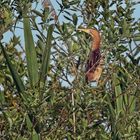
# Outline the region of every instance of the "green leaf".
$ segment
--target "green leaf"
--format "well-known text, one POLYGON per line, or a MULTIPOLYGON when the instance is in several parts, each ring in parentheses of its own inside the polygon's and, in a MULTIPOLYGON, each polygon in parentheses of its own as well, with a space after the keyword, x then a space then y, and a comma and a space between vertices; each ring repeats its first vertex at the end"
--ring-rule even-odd
POLYGON ((16 70, 14 65, 11 63, 10 59, 5 50, 2 44, 0 42, 0 46, 2 50, 4 56, 6 60, 8 66, 10 70, 11 74, 13 78, 18 91, 21 92, 23 92, 25 88, 22 81, 19 76, 16 70))
POLYGON ((5 101, 5 99, 4 92, 0 90, 0 102, 2 105, 5 101))
POLYGON ((78 44, 76 43, 72 43, 71 47, 70 48, 70 52, 72 53, 78 50, 79 48, 78 44))
POLYGON ((43 83, 45 83, 46 76, 48 72, 49 66, 50 57, 51 47, 52 36, 53 30, 53 25, 50 25, 48 29, 47 37, 46 44, 45 48, 44 49, 43 55, 41 68, 40 73, 40 78, 43 83))
POLYGON ((129 28, 129 24, 127 22, 126 18, 124 18, 122 24, 123 29, 123 33, 124 37, 129 37, 130 33, 129 28))
POLYGON ((23 20, 24 31, 25 47, 26 54, 27 64, 28 73, 29 77, 30 84, 33 88, 36 85, 39 79, 38 70, 37 58, 35 48, 33 37, 30 24, 30 20, 27 14, 26 8, 25 8, 23 20))
POLYGON ((117 75, 117 74, 114 73, 113 76, 113 84, 115 89, 116 101, 116 111, 118 115, 123 111, 123 99, 122 92, 119 79, 117 75))
POLYGON ((62 3, 65 9, 66 7, 66 9, 71 7, 70 6, 70 5, 68 0, 62 0, 62 3))
POLYGON ((74 5, 79 3, 79 0, 74 0, 69 2, 70 5, 74 5))
POLYGON ((74 15, 72 16, 74 25, 78 25, 77 24, 78 19, 76 14, 72 14, 74 15))
POLYGON ((31 11, 36 14, 38 16, 43 17, 43 14, 40 12, 34 9, 31 11))
POLYGON ((140 41, 140 33, 138 33, 134 35, 134 39, 132 40, 136 41, 140 41))
POLYGON ((26 121, 27 127, 29 131, 32 131, 32 140, 40 140, 40 138, 36 131, 34 131, 36 130, 32 128, 34 127, 29 117, 29 115, 26 116, 26 121))
POLYGON ((127 47, 123 45, 119 45, 117 49, 117 52, 123 53, 129 50, 128 49, 127 47))

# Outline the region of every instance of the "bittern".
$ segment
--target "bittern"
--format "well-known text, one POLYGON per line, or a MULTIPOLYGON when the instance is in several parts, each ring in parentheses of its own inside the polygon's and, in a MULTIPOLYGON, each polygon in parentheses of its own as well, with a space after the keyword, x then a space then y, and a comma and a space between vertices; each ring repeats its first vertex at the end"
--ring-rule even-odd
POLYGON ((83 31, 91 35, 92 39, 91 50, 89 54, 89 57, 86 64, 85 68, 86 70, 85 69, 86 75, 85 73, 86 77, 86 81, 88 82, 95 81, 93 82, 98 82, 99 79, 101 75, 102 71, 102 61, 103 63, 102 57, 100 51, 100 47, 101 37, 99 31, 98 31, 95 29, 78 29, 79 31, 83 31))

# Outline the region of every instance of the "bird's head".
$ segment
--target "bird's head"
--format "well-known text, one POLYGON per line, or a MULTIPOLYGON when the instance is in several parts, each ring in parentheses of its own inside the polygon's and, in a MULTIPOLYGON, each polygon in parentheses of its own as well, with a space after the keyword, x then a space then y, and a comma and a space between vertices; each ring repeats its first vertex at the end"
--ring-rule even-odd
POLYGON ((95 30, 97 29, 90 29, 88 28, 84 29, 86 28, 81 29, 83 28, 79 29, 81 28, 77 29, 77 30, 82 31, 86 33, 90 34, 93 40, 94 41, 92 45, 92 49, 94 49, 99 48, 101 39, 99 31, 95 30))

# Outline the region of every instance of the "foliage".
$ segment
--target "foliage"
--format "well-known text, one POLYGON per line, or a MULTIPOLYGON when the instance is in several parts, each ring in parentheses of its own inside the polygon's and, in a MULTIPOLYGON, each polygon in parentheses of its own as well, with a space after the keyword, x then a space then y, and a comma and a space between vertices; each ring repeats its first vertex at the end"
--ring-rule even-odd
POLYGON ((0 3, 1 7, 0 14, 0 25, 1 29, 0 34, 0 100, 1 107, 0 108, 0 135, 1 139, 21 139, 25 140, 30 139, 37 140, 72 139, 85 140, 94 139, 117 140, 121 139, 134 140, 139 139, 140 135, 139 101, 140 97, 139 95, 140 89, 138 85, 140 84, 140 47, 139 43, 140 39, 140 22, 132 16, 135 10, 134 6, 138 4, 130 1, 124 0, 108 1, 110 0, 67 0, 57 1, 60 10, 54 8, 50 0, 45 0, 41 2, 28 0, 21 1, 12 1, 2 0, 0 3), (101 49, 104 60, 104 69, 101 77, 98 83, 85 83, 85 77, 84 68, 88 54, 90 50, 90 36, 79 32, 75 29, 86 25, 89 28, 96 28, 102 33, 102 42, 101 49), (23 37, 17 35, 17 30, 19 26, 24 35, 24 43, 21 41, 23 37), (6 35, 7 30, 12 34, 10 41, 3 39, 6 35), (41 10, 39 8, 39 3, 43 6, 41 10), (32 6, 34 3, 36 6, 32 6))

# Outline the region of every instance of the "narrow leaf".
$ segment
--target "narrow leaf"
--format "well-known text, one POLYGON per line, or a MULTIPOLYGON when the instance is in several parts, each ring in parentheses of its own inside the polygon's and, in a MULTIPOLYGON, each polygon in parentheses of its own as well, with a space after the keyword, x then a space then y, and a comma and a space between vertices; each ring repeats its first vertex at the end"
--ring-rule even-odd
POLYGON ((50 57, 51 47, 52 35, 53 29, 53 25, 50 25, 50 28, 49 26, 47 36, 46 45, 44 49, 43 56, 42 61, 43 59, 40 72, 40 78, 43 83, 45 83, 46 76, 48 72, 50 57))
POLYGON ((4 92, 0 90, 0 103, 3 104, 5 103, 5 99, 4 92))
POLYGON ((33 130, 34 125, 33 127, 33 122, 32 124, 30 117, 29 119, 29 115, 26 116, 26 121, 27 127, 29 131, 32 131, 32 140, 40 140, 40 137, 35 130, 34 128, 33 130))
POLYGON ((77 25, 78 19, 76 14, 72 14, 74 15, 72 16, 74 25, 77 25))
POLYGON ((37 58, 35 48, 33 37, 30 24, 30 20, 27 14, 26 8, 24 12, 23 22, 24 30, 25 47, 26 52, 27 66, 29 78, 30 84, 32 87, 35 86, 35 85, 38 81, 39 78, 38 73, 38 69, 37 58))
POLYGON ((118 116, 120 112, 121 113, 123 110, 123 99, 122 92, 119 80, 117 74, 114 74, 113 77, 113 82, 115 90, 116 100, 116 109, 118 116))
POLYGON ((13 78, 18 91, 21 92, 23 92, 25 88, 22 81, 19 76, 14 66, 11 62, 9 57, 6 52, 2 44, 0 42, 0 46, 2 50, 4 56, 6 60, 8 66, 10 70, 11 74, 13 78))

